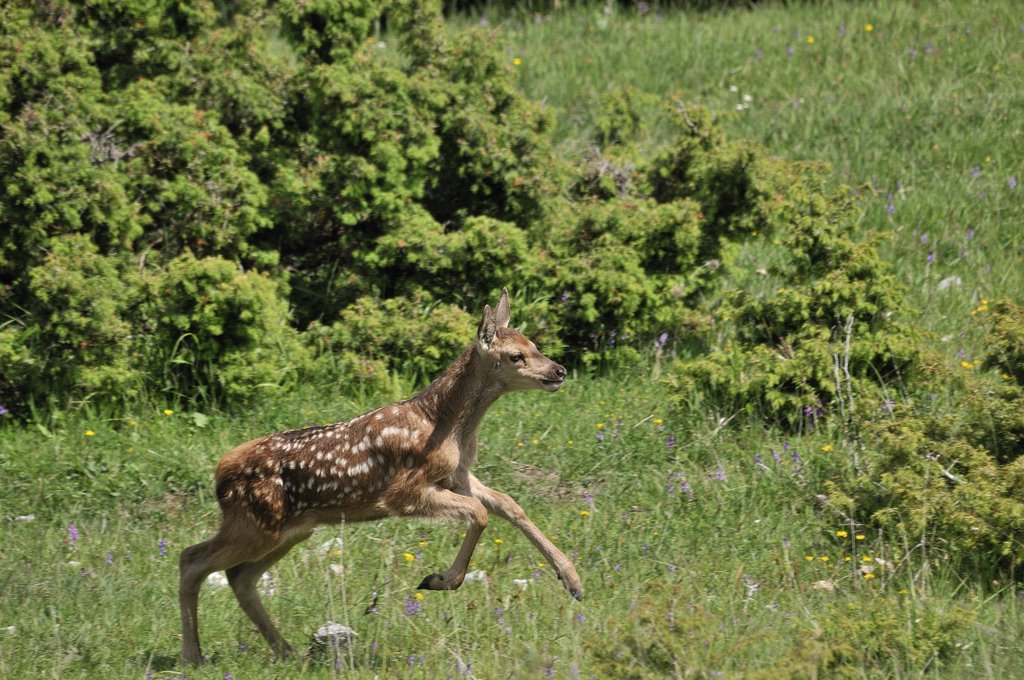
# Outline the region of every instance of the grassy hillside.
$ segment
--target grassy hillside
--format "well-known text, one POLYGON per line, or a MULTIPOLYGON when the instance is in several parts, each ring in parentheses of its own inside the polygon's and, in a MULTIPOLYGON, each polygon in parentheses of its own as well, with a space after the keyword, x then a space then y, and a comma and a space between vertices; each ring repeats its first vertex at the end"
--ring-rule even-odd
MULTIPOLYGON (((522 393, 499 400, 483 424, 478 477, 517 498, 536 523, 575 561, 587 592, 583 604, 570 599, 527 541, 498 519, 487 530, 473 562, 488 578, 451 593, 414 591, 422 576, 448 566, 464 532, 460 526, 398 521, 322 529, 277 566, 263 587, 268 608, 286 637, 299 649, 328 618, 356 629, 358 643, 338 656, 275 662, 227 588, 205 588, 200 601, 201 637, 212 664, 186 673, 192 678, 319 677, 483 678, 702 677, 1008 678, 1024 676, 1024 617, 1018 583, 998 569, 967 571, 937 545, 860 525, 820 502, 827 483, 854 453, 834 430, 795 437, 678 408, 651 363, 621 367, 598 377, 575 375, 558 394, 522 393)), ((861 229, 889 234, 883 251, 907 287, 922 326, 953 367, 973 368, 989 297, 1023 300, 1024 130, 1022 119, 1024 29, 1014 3, 837 3, 699 15, 578 8, 546 17, 485 15, 517 61, 523 90, 556 111, 561 154, 575 158, 592 144, 595 102, 613 84, 651 95, 640 107, 652 125, 645 145, 659 144, 663 97, 677 97, 721 111, 732 134, 759 142, 781 157, 830 161, 839 181, 854 186, 863 211, 861 229)), ((178 677, 177 553, 217 528, 212 469, 225 449, 259 433, 345 419, 415 389, 397 377, 387 394, 301 391, 243 413, 188 412, 173 404, 141 405, 127 414, 82 411, 22 428, 0 423, 0 542, 0 677, 178 677)))

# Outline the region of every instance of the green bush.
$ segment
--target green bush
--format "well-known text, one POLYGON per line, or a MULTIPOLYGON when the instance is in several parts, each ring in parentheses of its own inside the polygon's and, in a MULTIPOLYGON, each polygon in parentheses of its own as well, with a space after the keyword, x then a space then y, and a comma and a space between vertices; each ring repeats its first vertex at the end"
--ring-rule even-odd
POLYGON ((904 299, 895 278, 882 261, 873 241, 856 242, 848 236, 851 210, 848 200, 822 189, 817 169, 804 174, 795 165, 789 176, 793 186, 784 193, 760 192, 754 209, 743 215, 730 209, 728 220, 720 225, 725 234, 742 228, 774 235, 777 264, 764 273, 775 285, 769 290, 757 282, 727 293, 718 315, 728 333, 726 340, 703 357, 679 362, 673 380, 680 388, 681 398, 696 392, 722 415, 741 412, 793 429, 815 424, 821 417, 855 410, 854 394, 862 409, 874 409, 886 399, 887 390, 899 389, 899 382, 910 378, 918 362, 918 343, 911 329, 900 320, 904 299))
MULTIPOLYGON (((750 242, 804 219, 799 233, 812 240, 833 207, 806 169, 727 138, 708 111, 673 101, 680 134, 662 150, 643 150, 640 110, 653 104, 631 89, 611 90, 601 106, 595 151, 576 168, 554 155, 551 114, 517 89, 515 69, 490 30, 446 31, 438 4, 400 1, 187 3, 176 0, 50 4, 19 0, 2 9, 8 30, 0 40, 0 173, 5 175, 0 240, 1 356, 6 406, 15 410, 45 392, 66 403, 85 398, 115 402, 141 390, 187 400, 240 400, 263 386, 286 385, 307 369, 323 380, 407 370, 425 377, 441 369, 465 341, 462 324, 507 285, 516 294, 517 320, 564 361, 600 362, 660 343, 691 353, 715 344, 736 253, 750 242), (39 297, 58 284, 40 278, 50 243, 64 236, 86 255, 78 265, 119 281, 96 294, 114 296, 104 317, 124 337, 91 355, 65 349, 96 331, 81 326, 71 290, 54 318, 39 297), (53 384, 39 385, 58 353, 66 364, 53 384)), ((769 382, 799 382, 823 354, 823 329, 849 310, 858 315, 856 370, 887 369, 885 313, 895 305, 882 298, 870 251, 829 236, 827 256, 817 256, 811 243, 791 246, 824 262, 793 273, 796 295, 765 302, 732 296, 728 313, 745 320, 777 315, 779 324, 803 323, 790 340, 807 359, 765 372, 758 395, 778 401, 769 382), (821 266, 840 272, 818 284, 821 266)), ((830 382, 822 372, 802 387, 777 387, 793 404, 828 400, 830 382)), ((777 346, 782 328, 752 338, 737 333, 728 352, 777 346)), ((714 383, 694 368, 679 380, 714 383)), ((725 401, 754 397, 733 393, 714 396, 725 401)))
POLYGON ((290 386, 308 365, 310 358, 290 320, 282 283, 258 272, 241 270, 234 262, 218 257, 198 258, 187 252, 170 262, 167 268, 147 281, 147 301, 142 307, 152 330, 145 342, 154 363, 153 374, 160 376, 159 389, 181 399, 244 401, 253 397, 256 392, 290 386))
POLYGON ((98 395, 123 399, 138 395, 145 373, 136 350, 132 321, 139 301, 137 279, 129 267, 121 266, 112 258, 103 257, 86 234, 68 234, 49 239, 40 263, 28 271, 21 303, 21 315, 5 323, 0 330, 0 389, 12 403, 59 407, 67 398, 90 399, 98 395))

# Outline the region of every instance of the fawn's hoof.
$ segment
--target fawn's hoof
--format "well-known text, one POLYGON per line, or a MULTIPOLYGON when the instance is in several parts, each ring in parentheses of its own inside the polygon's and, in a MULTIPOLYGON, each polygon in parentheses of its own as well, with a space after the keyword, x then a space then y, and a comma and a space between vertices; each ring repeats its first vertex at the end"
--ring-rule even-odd
POLYGON ((426 590, 454 590, 460 587, 462 580, 454 581, 446 581, 441 573, 435 573, 429 575, 422 580, 417 589, 426 590))

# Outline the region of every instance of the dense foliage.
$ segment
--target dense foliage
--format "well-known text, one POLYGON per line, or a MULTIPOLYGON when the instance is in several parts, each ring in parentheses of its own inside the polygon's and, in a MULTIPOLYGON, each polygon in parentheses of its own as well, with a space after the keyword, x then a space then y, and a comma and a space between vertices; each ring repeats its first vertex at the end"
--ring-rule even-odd
POLYGON ((142 0, 126 3, 12 3, 3 10, 0 165, 5 179, 0 232, 0 387, 6 407, 23 414, 29 405, 59 407, 84 401, 105 403, 162 393, 176 400, 234 402, 311 377, 322 381, 383 376, 391 367, 435 374, 470 334, 473 314, 505 284, 518 295, 517 316, 542 343, 589 363, 616 347, 647 347, 663 334, 678 348, 703 347, 729 259, 724 244, 775 230, 822 197, 799 166, 768 158, 750 145, 728 141, 706 111, 677 102, 679 140, 659 154, 643 154, 633 142, 640 128, 631 92, 610 92, 595 152, 575 168, 555 156, 549 136, 550 114, 515 89, 513 64, 485 31, 445 32, 439 7, 418 2, 194 3, 142 0))

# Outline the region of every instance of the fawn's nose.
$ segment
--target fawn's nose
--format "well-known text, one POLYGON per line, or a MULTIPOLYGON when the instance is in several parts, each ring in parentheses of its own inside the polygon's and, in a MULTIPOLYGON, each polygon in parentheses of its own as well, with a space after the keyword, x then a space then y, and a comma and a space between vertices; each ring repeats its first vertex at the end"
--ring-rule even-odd
POLYGON ((566 369, 562 365, 556 364, 554 372, 558 379, 563 379, 566 377, 567 373, 566 369))

